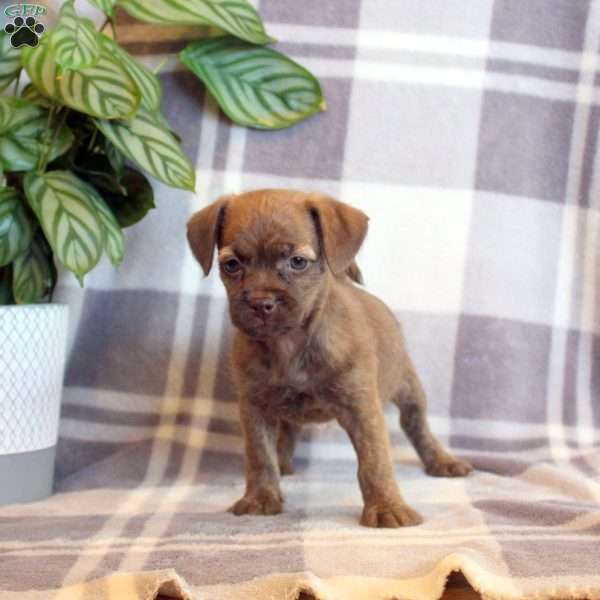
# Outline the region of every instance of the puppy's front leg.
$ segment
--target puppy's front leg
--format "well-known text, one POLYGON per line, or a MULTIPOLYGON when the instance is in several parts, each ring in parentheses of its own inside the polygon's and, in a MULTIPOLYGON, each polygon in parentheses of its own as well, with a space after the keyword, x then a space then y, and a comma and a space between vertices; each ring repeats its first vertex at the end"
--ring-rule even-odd
POLYGON ((364 502, 364 508, 360 522, 363 526, 394 528, 402 526, 416 525, 422 522, 420 515, 407 505, 401 495, 394 477, 389 437, 381 405, 374 393, 372 398, 360 398, 340 410, 337 420, 350 436, 358 458, 358 478, 364 502))
POLYGON ((282 497, 279 485, 279 470, 276 446, 278 430, 278 421, 262 414, 254 405, 245 398, 240 398, 240 414, 245 443, 246 483, 246 490, 244 496, 228 509, 235 515, 249 514, 258 515, 272 515, 280 513, 282 509, 282 497))

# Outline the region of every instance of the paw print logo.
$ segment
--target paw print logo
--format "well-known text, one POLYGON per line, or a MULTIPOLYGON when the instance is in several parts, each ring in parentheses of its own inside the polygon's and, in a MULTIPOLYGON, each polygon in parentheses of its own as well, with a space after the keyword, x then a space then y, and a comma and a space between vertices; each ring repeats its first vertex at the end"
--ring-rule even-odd
POLYGON ((23 45, 28 45, 32 47, 37 46, 40 37, 45 29, 44 25, 38 22, 35 18, 30 16, 25 19, 19 16, 14 18, 12 23, 6 24, 4 29, 6 33, 11 35, 10 42, 13 47, 18 48, 23 45))

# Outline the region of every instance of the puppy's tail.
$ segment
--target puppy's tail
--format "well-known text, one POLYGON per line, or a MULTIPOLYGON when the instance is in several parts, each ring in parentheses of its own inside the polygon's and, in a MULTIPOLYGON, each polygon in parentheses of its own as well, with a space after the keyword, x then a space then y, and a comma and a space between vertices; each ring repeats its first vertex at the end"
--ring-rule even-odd
POLYGON ((357 283, 362 285, 364 282, 361 272, 356 262, 353 261, 346 271, 346 275, 353 281, 357 283))

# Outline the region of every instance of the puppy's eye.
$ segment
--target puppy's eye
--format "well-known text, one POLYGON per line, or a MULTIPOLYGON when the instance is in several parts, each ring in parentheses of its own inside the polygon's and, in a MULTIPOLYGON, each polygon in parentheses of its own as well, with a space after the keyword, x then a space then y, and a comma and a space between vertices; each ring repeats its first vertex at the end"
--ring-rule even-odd
POLYGON ((237 259, 233 258, 229 258, 221 264, 225 272, 232 274, 237 273, 241 269, 242 265, 237 259))
POLYGON ((307 259, 301 256, 293 256, 290 260, 290 264, 291 268, 297 271, 302 271, 306 269, 309 263, 307 259))

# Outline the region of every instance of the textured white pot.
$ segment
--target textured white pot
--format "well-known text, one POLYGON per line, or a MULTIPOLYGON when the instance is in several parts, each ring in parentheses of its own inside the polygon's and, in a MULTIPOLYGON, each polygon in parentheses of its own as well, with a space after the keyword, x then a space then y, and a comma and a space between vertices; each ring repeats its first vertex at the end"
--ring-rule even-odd
POLYGON ((18 306, 0 306, 0 505, 10 503, 38 500, 51 494, 65 360, 68 323, 68 306, 59 304, 42 304, 18 306))

